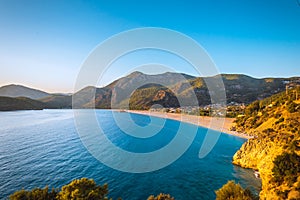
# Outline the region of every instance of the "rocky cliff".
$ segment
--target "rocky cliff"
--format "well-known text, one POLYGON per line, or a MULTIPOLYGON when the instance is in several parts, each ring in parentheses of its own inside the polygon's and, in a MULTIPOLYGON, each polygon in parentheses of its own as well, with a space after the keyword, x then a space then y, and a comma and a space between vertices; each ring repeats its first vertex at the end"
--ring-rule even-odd
POLYGON ((272 200, 281 199, 300 199, 300 142, 300 100, 298 93, 300 93, 299 86, 286 92, 275 95, 263 100, 254 102, 247 107, 244 115, 236 119, 236 124, 234 129, 245 132, 254 136, 254 138, 247 141, 233 157, 233 163, 246 168, 251 168, 259 171, 262 182, 262 190, 260 194, 260 199, 272 200))

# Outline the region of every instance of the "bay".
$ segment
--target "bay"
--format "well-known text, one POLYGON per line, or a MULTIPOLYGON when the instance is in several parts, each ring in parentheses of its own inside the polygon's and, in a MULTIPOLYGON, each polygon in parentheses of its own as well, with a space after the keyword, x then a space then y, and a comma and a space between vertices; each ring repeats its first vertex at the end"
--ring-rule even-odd
MULTIPOLYGON (((82 142, 76 130, 73 110, 43 110, 41 111, 28 111, 0 112, 0 198, 5 199, 16 190, 47 186, 56 188, 69 183, 74 179, 85 177, 92 178, 99 184, 109 183, 109 196, 115 198, 120 197, 125 200, 139 200, 146 199, 150 194, 169 193, 178 200, 195 199, 215 199, 214 191, 218 189, 229 180, 234 180, 245 187, 249 187, 254 192, 258 193, 261 185, 260 181, 254 177, 252 170, 240 168, 231 164, 233 155, 246 140, 226 134, 222 134, 211 152, 204 159, 199 159, 198 154, 207 130, 206 128, 198 127, 196 136, 192 144, 180 158, 170 165, 159 170, 147 173, 130 173, 118 171, 103 164, 91 155, 82 142)), ((181 122, 167 119, 163 127, 157 135, 146 139, 133 137, 126 134, 118 127, 114 120, 113 114, 122 119, 124 115, 124 121, 128 120, 124 114, 107 110, 96 110, 96 116, 107 137, 111 140, 113 144, 125 150, 135 152, 150 152, 161 148, 174 138, 181 122)), ((149 116, 130 114, 133 121, 141 126, 145 126, 151 121, 149 116)), ((116 158, 115 152, 110 152, 111 160, 116 158)))

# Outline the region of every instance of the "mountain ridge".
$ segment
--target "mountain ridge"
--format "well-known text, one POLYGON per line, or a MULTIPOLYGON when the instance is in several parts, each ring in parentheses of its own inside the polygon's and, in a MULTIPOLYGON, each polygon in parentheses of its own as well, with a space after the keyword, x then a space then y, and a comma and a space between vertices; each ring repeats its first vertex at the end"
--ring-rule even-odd
POLYGON ((17 84, 10 84, 8 85, 7 85, 0 87, 0 96, 13 97, 25 97, 33 99, 37 99, 45 97, 50 95, 50 94, 41 90, 35 89, 21 85, 17 84))
POLYGON ((0 111, 7 111, 26 110, 41 110, 45 108, 46 106, 44 103, 39 101, 24 97, 15 97, 17 98, 10 97, 6 97, 0 96, 0 111))
POLYGON ((17 97, 23 96, 40 101, 45 104, 45 108, 103 108, 107 109, 111 108, 130 109, 148 109, 157 104, 167 107, 192 106, 202 106, 211 104, 210 98, 210 94, 207 88, 206 83, 221 77, 223 81, 227 98, 227 103, 233 102, 249 104, 254 101, 268 97, 274 94, 285 90, 286 86, 291 82, 300 82, 300 77, 282 78, 254 78, 250 76, 242 74, 220 74, 208 77, 196 77, 181 73, 167 72, 162 74, 152 75, 145 74, 141 72, 134 72, 126 76, 118 79, 105 86, 100 88, 93 86, 88 86, 78 91, 71 95, 51 94, 46 92, 18 85, 11 85, 0 87, 0 96, 17 97), (12 91, 7 91, 3 92, 3 88, 9 88, 12 87, 12 91), (181 99, 184 105, 179 105, 178 99, 181 99), (191 97, 196 94, 196 100, 191 97), (24 91, 28 91, 28 94, 24 93, 24 91), (17 87, 22 89, 15 89, 17 87))

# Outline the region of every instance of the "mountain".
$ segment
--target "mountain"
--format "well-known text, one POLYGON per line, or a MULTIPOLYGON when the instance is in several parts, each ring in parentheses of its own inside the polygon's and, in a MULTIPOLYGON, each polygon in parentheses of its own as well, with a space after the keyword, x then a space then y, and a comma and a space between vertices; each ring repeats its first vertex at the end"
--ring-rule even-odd
POLYGON ((24 97, 19 97, 15 98, 9 97, 2 97, 1 95, 0 100, 0 111, 5 111, 24 110, 41 110, 47 106, 43 103, 39 101, 31 99, 24 97))
MULTIPOLYGON (((211 77, 195 77, 183 74, 175 73, 167 73, 156 75, 147 75, 140 72, 135 72, 127 76, 119 79, 107 86, 102 88, 94 88, 88 87, 83 89, 75 94, 76 100, 75 107, 88 108, 93 107, 94 104, 96 108, 111 108, 111 103, 113 108, 127 108, 129 104, 129 109, 148 109, 155 104, 159 104, 166 107, 193 106, 211 104, 209 91, 208 91, 206 83, 211 82, 221 77, 224 83, 226 93, 227 103, 233 102, 249 104, 254 101, 268 97, 274 94, 285 90, 288 83, 295 82, 300 82, 300 78, 271 78, 257 79, 249 76, 237 74, 223 74, 211 77), (95 94, 95 99, 92 99, 94 92, 95 94), (196 100, 191 96, 196 95, 196 100)), ((217 89, 216 93, 222 90, 221 86, 217 89)))
POLYGON ((43 108, 54 109, 71 109, 72 107, 72 97, 71 95, 57 94, 54 94, 47 96, 43 98, 38 99, 39 101, 44 103, 45 107, 43 108))
POLYGON ((237 74, 222 74, 222 78, 226 89, 227 101, 243 102, 247 104, 257 100, 263 99, 272 95, 280 92, 285 90, 287 84, 291 82, 300 82, 300 77, 288 78, 267 78, 257 79, 249 76, 237 74))
POLYGON ((254 138, 247 141, 233 157, 233 163, 246 168, 251 168, 259 171, 262 182, 262 190, 260 194, 260 198, 269 200, 286 199, 300 199, 300 84, 297 86, 291 86, 289 90, 259 101, 255 101, 246 107, 245 114, 238 117, 235 122, 234 130, 255 136, 254 138))
POLYGON ((26 97, 32 99, 39 99, 51 95, 47 93, 39 90, 34 89, 19 85, 15 85, 11 84, 13 85, 9 85, 1 87, 0 88, 0 96, 11 97, 26 97))
POLYGON ((249 76, 238 74, 223 74, 210 77, 196 77, 180 73, 173 73, 169 72, 155 75, 149 75, 138 72, 134 72, 121 78, 102 88, 97 88, 93 86, 86 87, 71 95, 51 94, 22 86, 12 85, 5 86, 0 88, 0 96, 18 97, 22 96, 38 100, 44 103, 46 108, 71 108, 73 103, 73 108, 92 108, 107 109, 111 108, 130 109, 148 109, 155 105, 160 105, 164 107, 195 106, 199 105, 203 106, 211 104, 210 95, 216 95, 223 90, 221 86, 216 84, 214 93, 209 93, 206 83, 222 78, 225 88, 227 103, 235 102, 248 104, 254 101, 268 97, 276 93, 284 91, 287 85, 300 82, 300 78, 296 77, 292 78, 271 78, 257 79, 249 76))

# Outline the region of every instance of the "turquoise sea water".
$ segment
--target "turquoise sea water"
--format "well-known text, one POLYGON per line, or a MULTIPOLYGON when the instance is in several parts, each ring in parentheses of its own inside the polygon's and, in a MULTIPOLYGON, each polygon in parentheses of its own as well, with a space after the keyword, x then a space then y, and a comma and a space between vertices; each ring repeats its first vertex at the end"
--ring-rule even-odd
MULTIPOLYGON (((73 110, 44 110, 42 111, 30 111, 0 112, 0 199, 5 199, 10 194, 17 190, 44 186, 57 187, 67 184, 74 179, 84 177, 92 178, 99 184, 109 183, 110 197, 116 198, 121 197, 125 200, 139 200, 146 199, 150 194, 169 193, 178 200, 201 199, 215 199, 214 192, 229 180, 235 180, 245 186, 250 187, 253 191, 258 192, 260 185, 260 181, 254 177, 252 170, 244 169, 231 164, 232 156, 246 140, 233 136, 222 134, 213 150, 204 159, 199 159, 198 153, 207 129, 199 127, 196 138, 188 150, 174 163, 162 169, 152 172, 135 174, 117 171, 106 166, 93 157, 86 149, 82 143, 76 131, 73 110)), ((180 123, 173 120, 167 120, 163 129, 156 135, 147 139, 139 139, 123 133, 116 124, 110 110, 96 110, 97 121, 101 121, 101 128, 105 131, 106 135, 115 145, 132 152, 151 152, 164 146, 174 137, 180 123)), ((131 114, 131 118, 139 125, 147 125, 150 121, 149 116, 131 114)), ((114 152, 110 152, 111 159, 115 158, 114 152)), ((122 118, 123 113, 114 113, 122 118)))

